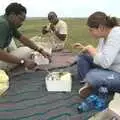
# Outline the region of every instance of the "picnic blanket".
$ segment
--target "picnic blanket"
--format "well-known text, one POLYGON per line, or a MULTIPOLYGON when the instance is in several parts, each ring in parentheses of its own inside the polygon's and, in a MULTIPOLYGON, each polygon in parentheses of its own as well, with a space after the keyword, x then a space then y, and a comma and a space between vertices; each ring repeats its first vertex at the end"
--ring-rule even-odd
POLYGON ((78 92, 78 88, 79 90, 80 86, 79 82, 76 77, 76 65, 74 65, 67 68, 61 69, 58 70, 68 71, 72 73, 73 77, 72 92, 48 92, 46 89, 45 83, 45 79, 44 79, 47 73, 45 71, 29 72, 24 73, 13 76, 11 76, 10 81, 10 87, 7 92, 8 93, 4 96, 0 97, 0 120, 86 120, 94 113, 85 113, 79 114, 77 110, 77 106, 78 106, 80 102, 80 98, 78 92))
POLYGON ((70 52, 65 50, 61 50, 63 51, 53 52, 52 55, 52 59, 51 57, 52 60, 50 64, 42 65, 37 66, 37 70, 38 69, 40 68, 49 70, 53 69, 57 69, 67 67, 72 65, 76 63, 77 56, 76 55, 76 54, 70 52))
POLYGON ((16 69, 11 72, 9 76, 10 76, 10 87, 6 93, 6 95, 0 97, 0 120, 89 120, 87 119, 91 116, 96 112, 88 112, 79 114, 77 110, 78 105, 80 104, 81 100, 78 93, 79 88, 82 87, 79 82, 77 78, 77 72, 76 63, 72 61, 71 63, 63 64, 63 63, 68 60, 67 58, 65 58, 70 53, 64 53, 64 56, 60 53, 60 57, 56 59, 57 63, 57 67, 54 66, 54 64, 48 66, 48 68, 50 72, 55 71, 66 71, 71 73, 72 75, 72 91, 70 92, 48 92, 46 89, 45 80, 45 76, 48 74, 47 71, 43 71, 37 70, 39 71, 26 71, 22 68, 16 69), (62 62, 61 61, 61 66, 59 60, 62 59, 64 62, 62 62), (63 60, 62 58, 63 56, 65 59, 63 60))

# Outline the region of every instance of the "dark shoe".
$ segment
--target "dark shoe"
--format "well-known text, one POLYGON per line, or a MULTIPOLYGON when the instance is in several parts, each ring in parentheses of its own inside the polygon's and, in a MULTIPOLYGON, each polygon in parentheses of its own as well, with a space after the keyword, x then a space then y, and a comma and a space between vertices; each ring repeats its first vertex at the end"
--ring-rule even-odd
POLYGON ((92 91, 93 87, 92 89, 92 85, 91 87, 90 85, 86 83, 83 87, 79 89, 80 98, 86 98, 88 95, 89 97, 89 95, 92 91))
POLYGON ((80 80, 80 84, 85 84, 86 82, 84 80, 80 80))

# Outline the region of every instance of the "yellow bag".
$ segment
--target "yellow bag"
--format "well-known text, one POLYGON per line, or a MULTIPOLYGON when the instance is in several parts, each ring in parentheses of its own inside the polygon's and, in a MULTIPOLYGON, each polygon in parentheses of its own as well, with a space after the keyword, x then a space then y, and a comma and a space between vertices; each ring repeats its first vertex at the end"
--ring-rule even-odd
POLYGON ((0 95, 2 95, 9 87, 9 78, 5 71, 4 70, 0 70, 0 95))

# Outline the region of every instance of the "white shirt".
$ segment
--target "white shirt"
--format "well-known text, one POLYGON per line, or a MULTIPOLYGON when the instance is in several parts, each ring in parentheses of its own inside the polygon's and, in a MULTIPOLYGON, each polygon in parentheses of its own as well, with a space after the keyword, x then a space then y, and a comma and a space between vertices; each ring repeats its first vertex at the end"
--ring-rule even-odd
MULTIPOLYGON (((55 50, 64 48, 64 47, 66 40, 63 41, 58 38, 52 30, 50 34, 51 35, 50 40, 52 44, 52 49, 55 50)), ((67 29, 67 25, 63 20, 59 20, 58 23, 53 27, 55 27, 55 31, 56 31, 61 34, 66 34, 67 36, 68 32, 67 34, 68 30, 67 29)), ((50 23, 48 26, 48 30, 50 27, 50 23)), ((66 39, 67 39, 67 38, 66 37, 66 39)))
POLYGON ((105 41, 102 37, 99 41, 99 43, 97 49, 97 53, 94 57, 94 63, 101 66, 101 67, 105 68, 118 72, 120 72, 120 27, 114 27, 110 32, 106 40, 105 41))

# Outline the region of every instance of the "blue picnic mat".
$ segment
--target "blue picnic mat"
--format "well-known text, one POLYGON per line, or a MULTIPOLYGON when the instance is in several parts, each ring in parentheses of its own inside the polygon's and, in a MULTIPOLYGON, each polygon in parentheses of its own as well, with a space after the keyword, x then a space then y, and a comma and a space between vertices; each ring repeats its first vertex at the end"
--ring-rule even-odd
POLYGON ((76 77, 76 65, 73 65, 66 68, 61 69, 57 70, 57 69, 54 71, 60 71, 58 70, 64 71, 68 71, 72 73, 73 77, 72 87, 72 91, 70 92, 49 92, 46 90, 45 81, 45 77, 47 73, 44 71, 29 72, 25 72, 18 74, 13 74, 10 79, 10 87, 7 92, 5 96, 0 97, 0 120, 86 120, 94 113, 85 113, 79 114, 77 110, 77 106, 78 106, 80 102, 80 98, 78 93, 78 89, 81 87, 76 77))

